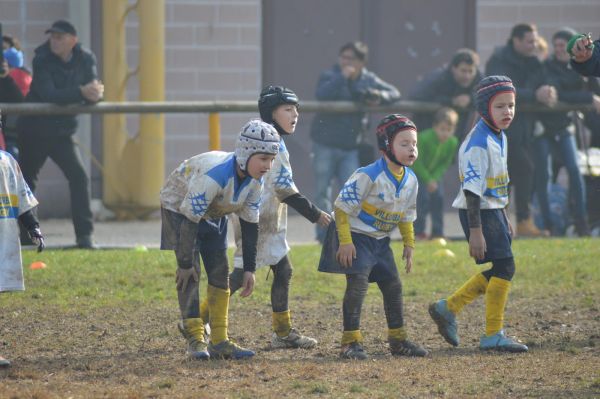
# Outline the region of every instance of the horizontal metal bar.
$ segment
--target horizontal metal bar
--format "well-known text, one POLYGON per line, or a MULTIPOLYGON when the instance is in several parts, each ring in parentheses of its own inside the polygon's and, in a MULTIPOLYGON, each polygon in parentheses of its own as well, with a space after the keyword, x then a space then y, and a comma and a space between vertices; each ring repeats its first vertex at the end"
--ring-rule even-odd
MULTIPOLYGON (((71 115, 78 114, 139 113, 241 113, 258 112, 256 101, 171 101, 167 102, 103 102, 93 105, 59 105, 47 103, 0 103, 0 111, 4 114, 71 115)), ((301 101, 301 108, 303 112, 344 113, 362 111, 377 113, 410 112, 434 112, 442 106, 435 103, 408 101, 400 101, 391 105, 369 107, 350 102, 337 102, 301 101)), ((577 110, 584 111, 594 111, 593 104, 571 104, 559 103, 553 109, 542 105, 517 105, 517 112, 548 112, 577 110)))

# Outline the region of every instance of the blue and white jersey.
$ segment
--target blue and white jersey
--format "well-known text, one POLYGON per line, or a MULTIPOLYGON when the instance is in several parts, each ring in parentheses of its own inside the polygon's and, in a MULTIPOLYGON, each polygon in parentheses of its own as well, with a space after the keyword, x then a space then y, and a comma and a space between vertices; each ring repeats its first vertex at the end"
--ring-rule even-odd
POLYGON ((457 196, 453 203, 453 207, 461 209, 467 209, 466 199, 463 190, 467 190, 481 197, 480 209, 504 209, 508 204, 508 193, 509 178, 507 164, 507 139, 503 131, 498 135, 481 119, 466 137, 459 150, 459 175, 461 183, 461 187, 457 196))
POLYGON ((413 222, 416 218, 416 204, 418 189, 418 184, 416 176, 410 168, 406 167, 402 180, 398 181, 388 168, 384 157, 365 167, 357 169, 344 185, 335 202, 335 206, 348 214, 351 230, 379 239, 389 236, 400 222, 413 222))
POLYGON ((262 186, 262 180, 257 180, 248 176, 240 181, 236 174, 236 162, 234 154, 218 151, 213 151, 197 155, 184 161, 179 167, 174 170, 168 178, 160 193, 161 205, 166 209, 182 214, 192 221, 197 223, 202 219, 217 219, 229 214, 234 213, 246 221, 257 224, 259 217, 259 211, 262 186))
MULTIPOLYGON (((275 158, 271 170, 264 176, 264 186, 261 200, 259 224, 259 235, 257 249, 257 267, 276 264, 288 253, 290 249, 286 239, 287 231, 287 205, 281 200, 299 192, 294 182, 289 156, 283 140, 281 140, 279 153, 275 158)), ((243 268, 243 258, 241 234, 241 229, 238 219, 234 217, 233 221, 236 246, 234 258, 234 267, 243 268)))
POLYGON ((18 164, 14 158, 7 152, 0 150, 0 292, 7 291, 24 290, 18 217, 35 207, 38 203, 24 179, 18 164))

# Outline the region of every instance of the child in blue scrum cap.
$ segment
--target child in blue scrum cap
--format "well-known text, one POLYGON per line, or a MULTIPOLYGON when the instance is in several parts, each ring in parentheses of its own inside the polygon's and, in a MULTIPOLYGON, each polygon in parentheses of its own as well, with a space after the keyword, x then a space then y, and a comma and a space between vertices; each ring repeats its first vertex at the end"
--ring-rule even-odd
POLYGON ((515 114, 515 89, 510 78, 503 76, 490 76, 481 80, 477 88, 476 103, 481 119, 466 137, 459 150, 459 170, 461 188, 453 204, 458 209, 462 227, 469 242, 469 253, 478 264, 493 263, 491 268, 473 276, 461 287, 448 298, 437 301, 429 306, 429 313, 438 327, 438 331, 447 342, 454 346, 459 344, 456 317, 463 307, 481 295, 485 295, 486 315, 486 330, 480 341, 480 349, 514 352, 526 352, 528 347, 506 336, 503 328, 504 312, 512 279, 515 271, 515 265, 511 247, 513 232, 506 210, 509 198, 508 194, 507 139, 503 131, 510 126, 515 114))

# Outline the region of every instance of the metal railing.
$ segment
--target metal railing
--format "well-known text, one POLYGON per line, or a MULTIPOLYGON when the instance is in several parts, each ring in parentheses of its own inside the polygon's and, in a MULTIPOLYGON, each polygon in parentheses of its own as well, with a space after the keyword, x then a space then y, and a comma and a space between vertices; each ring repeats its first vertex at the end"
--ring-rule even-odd
MULTIPOLYGON (((144 113, 221 113, 244 112, 257 112, 257 101, 169 101, 165 102, 103 102, 93 105, 60 105, 45 103, 0 103, 0 112, 7 114, 68 115, 79 114, 144 113)), ((311 101, 301 101, 301 112, 348 113, 361 111, 382 113, 401 112, 434 112, 442 106, 436 103, 409 101, 401 101, 387 106, 366 106, 351 102, 311 101)), ((519 106, 517 102, 517 112, 549 112, 578 110, 583 111, 594 111, 593 104, 570 104, 560 103, 552 108, 541 105, 525 105, 519 106)))

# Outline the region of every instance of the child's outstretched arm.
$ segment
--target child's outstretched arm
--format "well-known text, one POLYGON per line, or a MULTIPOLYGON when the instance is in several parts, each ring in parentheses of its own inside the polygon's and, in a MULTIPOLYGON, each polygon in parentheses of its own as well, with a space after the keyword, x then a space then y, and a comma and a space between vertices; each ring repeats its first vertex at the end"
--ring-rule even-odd
POLYGON ((297 193, 290 195, 281 201, 291 207, 312 223, 317 223, 319 226, 324 227, 328 226, 331 221, 330 215, 320 209, 300 193, 297 193))
POLYGON ((45 247, 44 238, 39 227, 39 223, 32 210, 28 210, 19 216, 18 218, 21 223, 26 229, 31 240, 37 247, 37 251, 42 252, 45 247))
POLYGON ((352 267, 352 260, 356 258, 356 250, 352 240, 348 216, 342 209, 335 207, 335 217, 338 236, 340 244, 336 256, 336 260, 344 267, 352 267))
POLYGON ((398 225, 403 240, 404 246, 403 254, 402 259, 406 261, 405 269, 406 273, 410 273, 412 269, 413 258, 413 254, 415 243, 414 228, 412 222, 400 222, 398 225))
POLYGON ((482 231, 480 211, 480 197, 468 190, 463 190, 466 198, 467 206, 467 214, 470 233, 469 242, 469 255, 477 260, 481 260, 485 257, 485 253, 487 250, 485 239, 482 231))

